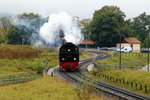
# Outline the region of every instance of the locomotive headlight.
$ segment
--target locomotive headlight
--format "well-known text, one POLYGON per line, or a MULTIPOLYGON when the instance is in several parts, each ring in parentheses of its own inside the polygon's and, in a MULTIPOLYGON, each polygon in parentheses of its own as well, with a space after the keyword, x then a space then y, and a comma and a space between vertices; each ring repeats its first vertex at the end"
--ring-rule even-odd
POLYGON ((63 57, 62 60, 65 60, 63 57))

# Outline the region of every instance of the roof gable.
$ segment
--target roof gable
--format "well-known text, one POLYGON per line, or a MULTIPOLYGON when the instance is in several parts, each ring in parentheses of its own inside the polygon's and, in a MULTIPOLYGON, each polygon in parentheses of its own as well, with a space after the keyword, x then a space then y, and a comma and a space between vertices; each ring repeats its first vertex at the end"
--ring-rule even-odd
POLYGON ((142 42, 137 39, 133 37, 129 37, 131 38, 125 38, 123 41, 123 43, 136 43, 140 44, 142 42))

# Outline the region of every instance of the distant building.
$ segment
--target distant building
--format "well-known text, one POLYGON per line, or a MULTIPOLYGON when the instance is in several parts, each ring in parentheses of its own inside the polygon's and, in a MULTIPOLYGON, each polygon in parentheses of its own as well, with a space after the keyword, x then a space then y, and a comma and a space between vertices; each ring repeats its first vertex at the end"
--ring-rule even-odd
MULTIPOLYGON (((122 47, 129 47, 129 45, 132 49, 132 52, 140 52, 141 50, 141 41, 140 41, 137 39, 133 37, 129 37, 131 38, 126 38, 122 41, 121 46, 122 47)), ((115 45, 119 48, 120 47, 120 43, 118 43, 115 45)))
POLYGON ((86 46, 89 48, 95 48, 95 46, 96 42, 88 40, 83 40, 85 41, 81 41, 79 44, 79 47, 84 48, 86 48, 86 46))

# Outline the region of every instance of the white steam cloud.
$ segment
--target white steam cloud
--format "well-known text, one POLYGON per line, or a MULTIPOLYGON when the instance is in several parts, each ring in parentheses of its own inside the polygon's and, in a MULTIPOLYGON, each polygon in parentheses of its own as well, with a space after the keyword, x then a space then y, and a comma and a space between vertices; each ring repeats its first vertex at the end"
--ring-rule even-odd
MULTIPOLYGON (((83 35, 81 33, 81 29, 80 29, 78 24, 76 20, 75 21, 71 15, 70 17, 67 13, 63 12, 59 12, 61 13, 51 14, 48 19, 48 22, 45 23, 40 29, 39 36, 47 43, 45 44, 49 44, 51 45, 59 43, 60 39, 59 37, 60 33, 59 35, 59 30, 63 30, 65 36, 65 40, 68 42, 71 42, 75 44, 79 44, 80 41, 83 40, 83 35)), ((42 43, 43 42, 39 40, 39 41, 36 42, 39 43, 40 46, 42 43)))

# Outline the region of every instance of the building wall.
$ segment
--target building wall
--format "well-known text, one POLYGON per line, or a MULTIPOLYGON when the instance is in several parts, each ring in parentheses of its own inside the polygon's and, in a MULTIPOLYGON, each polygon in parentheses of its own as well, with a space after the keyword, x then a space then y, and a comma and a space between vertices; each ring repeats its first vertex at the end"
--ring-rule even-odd
POLYGON ((132 44, 133 48, 132 46, 133 52, 140 52, 140 48, 141 50, 140 45, 141 44, 132 44))

